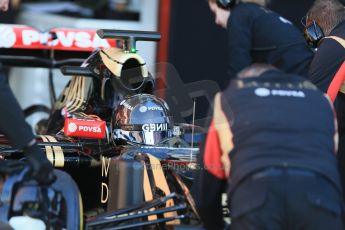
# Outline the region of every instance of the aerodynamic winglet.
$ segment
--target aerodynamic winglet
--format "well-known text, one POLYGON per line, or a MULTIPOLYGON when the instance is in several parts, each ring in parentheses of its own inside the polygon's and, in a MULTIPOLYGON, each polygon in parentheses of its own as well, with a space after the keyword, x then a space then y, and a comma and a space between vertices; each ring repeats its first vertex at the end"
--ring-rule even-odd
POLYGON ((159 32, 145 31, 141 31, 121 30, 117 30, 101 29, 96 32, 99 37, 103 39, 112 39, 110 38, 125 40, 126 45, 125 50, 127 50, 131 52, 136 52, 136 41, 158 41, 161 39, 161 35, 159 32))

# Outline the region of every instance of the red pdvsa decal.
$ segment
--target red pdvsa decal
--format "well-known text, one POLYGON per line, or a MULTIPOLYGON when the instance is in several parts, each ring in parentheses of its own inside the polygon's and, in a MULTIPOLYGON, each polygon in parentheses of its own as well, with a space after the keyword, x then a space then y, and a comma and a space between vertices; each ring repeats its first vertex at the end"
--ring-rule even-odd
POLYGON ((4 24, 0 24, 0 48, 11 48, 34 49, 49 49, 73 51, 91 51, 97 48, 103 48, 116 47, 116 40, 102 39, 96 34, 96 30, 88 29, 84 29, 56 28, 46 32, 41 32, 33 28, 27 26, 17 25, 4 24))
POLYGON ((105 121, 97 120, 73 119, 75 118, 66 118, 64 124, 64 132, 66 136, 75 137, 93 138, 97 139, 101 139, 105 138, 106 129, 106 125, 105 121))

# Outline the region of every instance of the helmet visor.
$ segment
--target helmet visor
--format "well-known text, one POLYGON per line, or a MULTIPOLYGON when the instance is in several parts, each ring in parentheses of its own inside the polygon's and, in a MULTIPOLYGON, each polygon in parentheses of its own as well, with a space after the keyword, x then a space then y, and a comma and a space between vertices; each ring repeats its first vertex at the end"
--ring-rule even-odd
POLYGON ((171 130, 161 131, 131 131, 120 129, 114 129, 113 131, 114 139, 126 140, 129 143, 139 144, 148 145, 156 145, 163 141, 164 139, 169 138, 173 135, 171 130))

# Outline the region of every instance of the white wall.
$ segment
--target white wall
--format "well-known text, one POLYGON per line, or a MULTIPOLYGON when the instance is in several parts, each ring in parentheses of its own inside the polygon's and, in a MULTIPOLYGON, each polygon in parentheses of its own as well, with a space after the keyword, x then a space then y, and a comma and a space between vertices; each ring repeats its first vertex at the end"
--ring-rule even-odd
MULTIPOLYGON (((45 14, 34 12, 23 12, 19 15, 18 24, 28 25, 43 31, 46 31, 54 27, 79 28, 110 29, 131 30, 157 31, 158 9, 158 0, 141 0, 140 18, 139 22, 130 21, 110 20, 78 19, 70 17, 49 14, 45 14)), ((33 104, 44 104, 50 107, 50 103, 48 87, 48 70, 40 68, 13 68, 10 75, 10 84, 22 108, 25 108, 33 104)), ((154 66, 156 58, 156 42, 138 42, 137 49, 139 50, 139 54, 144 58, 149 68, 154 66)), ((60 93, 66 83, 69 79, 69 77, 63 76, 58 70, 54 70, 54 81, 56 85, 57 96, 60 93)), ((28 121, 32 126, 44 116, 41 113, 30 117, 28 121)), ((154 68, 149 70, 154 73, 154 68)))

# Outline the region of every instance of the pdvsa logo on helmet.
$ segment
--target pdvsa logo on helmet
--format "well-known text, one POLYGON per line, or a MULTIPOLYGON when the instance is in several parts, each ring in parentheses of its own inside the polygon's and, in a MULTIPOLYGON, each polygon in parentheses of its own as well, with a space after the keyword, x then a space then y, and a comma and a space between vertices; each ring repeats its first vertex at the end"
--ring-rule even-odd
POLYGON ((141 106, 139 109, 140 112, 145 113, 147 111, 147 107, 145 106, 141 106))
POLYGON ((105 121, 97 120, 73 119, 75 118, 66 118, 65 121, 64 127, 64 131, 65 135, 73 137, 81 137, 90 138, 103 139, 105 136, 105 127, 106 129, 105 121))
POLYGON ((148 106, 141 106, 139 109, 139 111, 143 113, 149 111, 163 111, 163 108, 158 106, 146 107, 148 106))
POLYGON ((168 124, 166 123, 160 123, 156 124, 143 124, 142 126, 142 130, 147 132, 160 131, 167 131, 168 129, 168 124))
POLYGON ((291 97, 295 97, 304 98, 305 96, 304 92, 303 91, 291 90, 274 90, 276 89, 270 90, 266 88, 256 88, 254 92, 257 96, 261 97, 274 96, 291 97))

